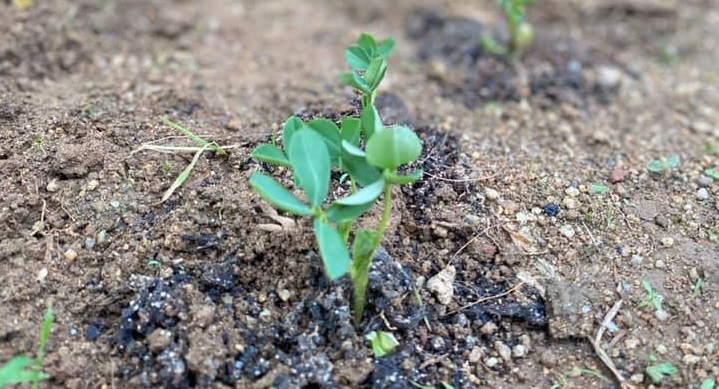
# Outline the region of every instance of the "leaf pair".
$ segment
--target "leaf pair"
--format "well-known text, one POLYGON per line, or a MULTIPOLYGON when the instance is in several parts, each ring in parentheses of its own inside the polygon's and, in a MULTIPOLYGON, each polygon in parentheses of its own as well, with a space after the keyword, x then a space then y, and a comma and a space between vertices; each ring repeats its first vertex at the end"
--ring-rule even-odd
POLYGON ((364 71, 368 69, 373 59, 379 57, 386 60, 393 53, 396 43, 393 38, 388 38, 378 43, 373 36, 362 32, 356 44, 347 48, 344 53, 345 59, 352 70, 359 71, 364 71))

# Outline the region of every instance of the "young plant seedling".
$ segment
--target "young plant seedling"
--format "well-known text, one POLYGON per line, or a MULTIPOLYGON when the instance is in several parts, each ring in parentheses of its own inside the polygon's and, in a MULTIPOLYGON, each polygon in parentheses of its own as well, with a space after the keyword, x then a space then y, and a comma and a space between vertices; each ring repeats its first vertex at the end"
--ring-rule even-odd
POLYGON ((52 306, 48 304, 41 327, 37 350, 35 360, 25 356, 17 356, 12 358, 4 365, 0 369, 0 388, 25 383, 30 383, 32 389, 37 389, 41 380, 47 379, 49 376, 41 370, 44 360, 44 351, 50 335, 54 318, 52 306))
POLYGON ((370 265, 390 221, 392 186, 414 183, 421 178, 422 172, 416 171, 406 175, 399 174, 398 167, 415 161, 420 155, 422 148, 421 140, 410 128, 403 126, 383 127, 380 120, 368 127, 362 126, 362 119, 345 118, 339 127, 327 119, 315 119, 305 123, 297 117, 290 117, 283 126, 282 135, 283 148, 270 143, 259 145, 252 154, 255 159, 266 163, 289 168, 293 171, 295 187, 304 190, 305 200, 298 198, 270 176, 255 171, 251 176, 250 184, 260 196, 278 209, 303 217, 313 217, 314 233, 327 276, 333 281, 348 273, 353 283, 353 310, 355 323, 359 324, 364 310, 370 265), (330 174, 333 168, 351 177, 353 190, 351 194, 326 204, 331 185, 330 174), (381 219, 376 229, 358 229, 352 232, 352 227, 362 214, 371 208, 381 195, 385 195, 381 219), (361 149, 360 138, 366 140, 365 150, 361 149), (353 238, 350 251, 348 245, 351 234, 353 238))
POLYGON ((660 159, 650 161, 647 165, 648 170, 654 173, 665 173, 679 166, 680 162, 680 159, 678 155, 669 155, 671 156, 664 157, 660 159))
MULTIPOLYGON (((654 384, 659 384, 666 377, 673 377, 677 375, 678 371, 675 366, 668 362, 664 362, 662 363, 655 364, 646 367, 645 371, 651 380, 654 384)), ((656 362, 656 358, 652 354, 649 359, 653 362, 656 362)))
POLYGON ((393 334, 388 332, 382 331, 373 331, 366 335, 367 340, 369 340, 375 357, 380 358, 391 353, 399 344, 393 334))
POLYGON ((346 49, 344 53, 345 59, 350 68, 350 72, 342 73, 340 76, 341 81, 345 84, 353 87, 361 93, 362 109, 374 104, 379 85, 386 75, 387 67, 387 60, 394 50, 395 42, 393 38, 388 38, 378 43, 375 38, 369 34, 363 33, 359 38, 357 44, 351 46, 346 49))
POLYGON ((526 20, 525 6, 535 4, 535 0, 499 0, 499 6, 503 10, 509 26, 509 40, 506 45, 499 42, 490 35, 486 35, 482 36, 481 41, 482 46, 487 52, 512 58, 513 57, 531 45, 534 39, 534 34, 532 26, 526 20))
POLYGON ((639 303, 639 308, 643 308, 651 306, 656 311, 662 310, 662 297, 656 292, 648 281, 642 280, 641 284, 646 293, 646 298, 639 303))

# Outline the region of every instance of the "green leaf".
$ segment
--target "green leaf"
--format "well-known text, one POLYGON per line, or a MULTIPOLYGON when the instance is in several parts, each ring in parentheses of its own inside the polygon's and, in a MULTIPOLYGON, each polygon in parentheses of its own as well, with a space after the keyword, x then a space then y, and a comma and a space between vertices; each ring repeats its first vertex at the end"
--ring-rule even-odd
POLYGON ((390 333, 382 331, 372 331, 367 335, 367 339, 370 341, 372 349, 374 354, 376 358, 382 357, 392 352, 399 344, 395 337, 390 333))
POLYGON ((360 130, 361 122, 359 118, 348 117, 343 119, 341 123, 340 130, 342 140, 346 141, 355 146, 359 145, 361 128, 360 130))
POLYGON ((377 109, 373 105, 369 105, 362 110, 361 117, 361 129, 364 135, 365 142, 366 141, 370 140, 374 134, 383 128, 381 117, 377 109))
POLYGON ((508 48, 498 42, 495 38, 490 35, 483 35, 480 40, 483 50, 491 54, 501 56, 508 54, 508 48))
POLYGON ((342 142, 342 147, 344 151, 353 156, 360 157, 365 157, 366 155, 365 151, 361 149, 357 146, 344 140, 342 142))
POLYGON ((611 190, 606 186, 601 184, 595 183, 590 183, 589 186, 589 190, 591 194, 598 195, 602 195, 607 193, 611 190))
POLYGON ((680 162, 680 157, 677 155, 671 155, 667 157, 664 160, 665 165, 669 168, 675 168, 679 166, 680 162))
POLYGON ((359 46, 351 46, 344 51, 345 60, 351 69, 358 70, 365 70, 369 64, 371 59, 370 54, 363 48, 359 46))
POLYGON ((368 67, 363 77, 365 81, 369 86, 371 91, 375 90, 382 80, 383 79, 387 69, 387 62, 382 56, 378 56, 373 58, 368 67))
POLYGON ((43 360, 45 347, 49 339, 54 319, 54 315, 53 310, 51 305, 48 305, 44 317, 40 332, 38 344, 38 348, 36 354, 36 360, 41 361, 43 360))
POLYGON ((297 131, 293 136, 292 141, 287 152, 297 179, 301 187, 305 192, 311 205, 318 206, 323 203, 328 193, 330 177, 330 156, 327 148, 325 139, 318 133, 308 128, 297 131))
POLYGON ((260 161, 280 166, 290 166, 290 161, 285 155, 283 151, 276 146, 271 144, 262 144, 255 148, 252 153, 252 157, 260 161))
POLYGON ((706 379, 702 381, 700 388, 701 389, 714 389, 715 385, 715 383, 714 379, 710 378, 706 378, 706 379))
POLYGON ((379 44, 377 48, 377 52, 383 57, 386 59, 387 58, 392 54, 395 48, 396 43, 394 39, 392 38, 388 38, 379 43, 379 44))
POLYGON ((352 256, 354 260, 353 265, 353 271, 358 271, 364 268, 369 268, 371 257, 374 253, 377 243, 377 234, 375 231, 366 229, 360 229, 356 231, 352 247, 352 256))
POLYGON ((304 123, 300 118, 295 116, 291 116, 286 121, 283 126, 283 132, 282 134, 284 149, 287 150, 291 141, 292 136, 298 131, 304 127, 304 123))
POLYGON ((358 205, 348 206, 335 203, 329 206, 326 212, 326 217, 332 222, 338 224, 356 220, 367 211, 373 207, 373 203, 362 204, 358 205))
POLYGON ((391 171, 386 170, 383 174, 386 181, 392 184, 399 185, 404 185, 416 182, 422 178, 423 172, 422 170, 416 170, 406 175, 401 175, 391 171))
POLYGON ((362 77, 360 77, 355 71, 340 74, 340 80, 345 84, 353 87, 357 89, 366 94, 371 93, 371 89, 369 85, 365 81, 362 77))
POLYGON ((661 382, 666 376, 672 377, 676 376, 678 372, 676 368, 670 363, 666 362, 646 367, 646 371, 649 376, 654 383, 657 384, 661 382))
MULTIPOLYGON (((34 360, 25 356, 16 356, 11 359, 4 365, 0 369, 0 389, 8 385, 15 385, 32 381, 38 372, 31 369, 34 360)), ((42 373, 39 373, 43 375, 42 379, 48 377, 42 373)))
POLYGON ((382 130, 374 134, 372 138, 367 142, 366 150, 367 156, 367 162, 371 165, 384 169, 393 170, 402 165, 414 161, 421 155, 422 147, 421 139, 410 129, 404 126, 394 126, 382 130))
POLYGON ((305 204, 286 189, 271 177, 259 172, 254 172, 251 176, 249 183, 261 197, 279 209, 290 212, 296 215, 303 216, 308 216, 312 214, 312 210, 305 204))
POLYGON ((647 169, 652 172, 657 173, 661 173, 665 170, 665 166, 663 162, 659 160, 651 160, 647 165, 647 169))
POLYGON ((710 168, 703 171, 704 175, 705 175, 715 180, 719 181, 719 170, 710 168))
POLYGON ((381 195, 384 189, 385 183, 383 179, 381 179, 376 182, 369 185, 346 197, 337 200, 336 203, 342 205, 346 205, 348 206, 365 204, 372 203, 381 195))
POLYGON ((350 260, 349 253, 345 244, 340 235, 329 225, 316 218, 314 221, 314 230, 317 241, 319 247, 320 255, 323 261, 326 273, 332 281, 346 274, 350 267, 350 260))
POLYGON ((374 53, 377 49, 377 44, 375 39, 372 35, 365 33, 361 33, 361 34, 358 40, 358 45, 364 49, 369 53, 374 53))
POLYGON ((329 153, 331 158, 338 158, 341 147, 341 134, 339 129, 332 121, 325 119, 314 119, 305 125, 320 134, 326 142, 329 153))
POLYGON ((341 156, 341 162, 343 167, 349 174, 351 178, 361 186, 367 186, 377 181, 382 177, 382 173, 376 168, 368 164, 366 158, 352 155, 344 150, 341 156))

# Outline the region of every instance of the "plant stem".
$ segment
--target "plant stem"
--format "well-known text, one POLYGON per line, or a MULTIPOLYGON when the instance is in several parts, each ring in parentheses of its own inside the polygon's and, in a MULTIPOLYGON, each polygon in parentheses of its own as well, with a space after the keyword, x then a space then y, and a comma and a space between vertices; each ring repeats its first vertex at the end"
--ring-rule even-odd
POLYGON ((384 191, 384 200, 382 216, 373 242, 373 246, 368 256, 360 258, 352 258, 356 261, 355 271, 351 273, 354 292, 353 295, 353 317, 356 327, 360 324, 366 302, 366 294, 370 267, 390 220, 391 212, 391 192, 392 186, 389 184, 385 184, 384 191))

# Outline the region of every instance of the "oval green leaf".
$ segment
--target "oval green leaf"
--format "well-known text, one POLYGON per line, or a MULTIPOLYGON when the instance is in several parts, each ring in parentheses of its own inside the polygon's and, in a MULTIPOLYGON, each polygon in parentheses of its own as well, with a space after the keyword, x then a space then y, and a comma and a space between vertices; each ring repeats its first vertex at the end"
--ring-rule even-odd
POLYGON ((352 155, 345 151, 342 152, 341 159, 342 167, 349 173, 351 178, 361 186, 366 186, 375 182, 381 178, 382 174, 378 169, 368 164, 366 158, 352 155))
POLYGON ((328 150, 330 153, 331 158, 337 157, 341 148, 341 134, 339 129, 332 121, 325 119, 315 119, 308 122, 306 126, 320 134, 327 143, 328 150))
POLYGON ((369 94, 371 91, 370 86, 354 71, 346 73, 342 73, 340 76, 340 80, 345 84, 353 87, 357 89, 366 94, 369 94))
POLYGON ((320 253, 326 273, 331 280, 335 280, 347 273, 350 267, 350 259, 349 252, 344 242, 339 234, 329 225, 323 222, 319 219, 314 219, 314 230, 320 253))
POLYGON ((369 54, 366 50, 359 46, 351 46, 345 50, 344 55, 346 61, 350 68, 357 70, 365 70, 369 64, 371 59, 369 54))
POLYGON ((291 141, 291 139, 295 132, 299 131, 300 129, 304 127, 304 123, 300 118, 295 116, 291 116, 286 121, 283 126, 283 130, 282 134, 284 149, 287 150, 291 141))
POLYGON ((421 155, 422 147, 421 141, 414 131, 404 126, 394 126, 383 129, 375 134, 367 143, 366 151, 367 155, 367 161, 370 165, 389 170, 393 170, 402 165, 414 161, 421 155))
POLYGON ((271 177, 255 171, 251 176, 249 183, 262 198, 279 209, 285 211, 301 216, 308 216, 312 214, 312 210, 305 204, 291 193, 275 180, 271 177))
POLYGON ((381 195, 384 189, 385 183, 383 179, 381 179, 369 185, 346 197, 337 200, 336 204, 351 206, 372 203, 381 195))
POLYGON ((337 224, 356 220, 373 206, 373 203, 349 206, 334 203, 329 206, 326 212, 327 219, 337 224))
POLYGON ((271 144, 260 144, 252 153, 252 157, 260 161, 280 166, 290 166, 290 161, 285 155, 283 151, 276 146, 271 144))
POLYGON ((341 138, 346 141, 354 145, 359 145, 360 135, 360 129, 361 123, 360 119, 351 117, 343 118, 340 128, 341 138))
POLYGON ((289 159, 296 175, 296 180, 307 195, 308 199, 313 206, 318 206, 322 204, 326 197, 329 189, 330 173, 330 158, 324 138, 316 132, 309 129, 305 128, 296 132, 292 138, 292 142, 287 150, 289 159))
POLYGON ((351 155, 358 157, 365 157, 366 155, 365 151, 361 149, 355 145, 345 140, 342 140, 342 146, 344 151, 351 155))

